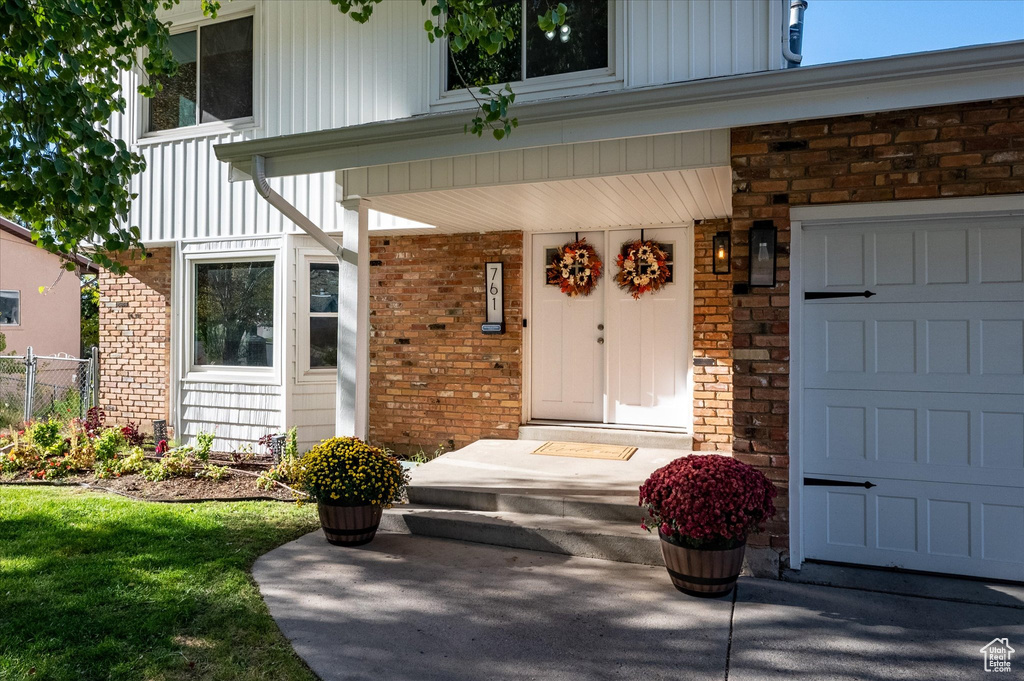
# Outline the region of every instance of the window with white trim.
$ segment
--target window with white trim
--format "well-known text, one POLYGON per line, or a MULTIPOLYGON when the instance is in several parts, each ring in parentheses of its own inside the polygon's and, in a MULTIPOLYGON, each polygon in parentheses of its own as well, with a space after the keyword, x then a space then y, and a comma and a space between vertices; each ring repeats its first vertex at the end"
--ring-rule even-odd
POLYGON ((174 33, 169 37, 170 49, 179 66, 176 75, 159 78, 162 88, 154 97, 148 100, 148 130, 152 132, 168 130, 206 123, 253 118, 254 81, 253 15, 202 25, 193 29, 174 33))
POLYGON ((514 37, 496 55, 489 55, 472 47, 457 53, 449 53, 446 67, 448 91, 463 89, 463 80, 472 87, 530 81, 537 78, 580 72, 606 72, 612 67, 610 4, 609 0, 563 0, 568 9, 565 23, 554 31, 544 32, 537 26, 537 16, 545 14, 550 4, 547 0, 520 0, 495 9, 513 24, 514 37))
POLYGON ((20 303, 20 291, 16 290, 0 290, 0 325, 9 326, 20 325, 21 304, 20 303))
POLYGON ((193 333, 193 365, 199 367, 272 367, 274 363, 275 262, 271 259, 239 262, 197 262, 194 266, 193 333))
POLYGON ((308 266, 309 285, 307 306, 308 316, 308 349, 307 366, 309 370, 324 369, 333 369, 337 367, 338 337, 339 269, 338 262, 310 262, 308 266))

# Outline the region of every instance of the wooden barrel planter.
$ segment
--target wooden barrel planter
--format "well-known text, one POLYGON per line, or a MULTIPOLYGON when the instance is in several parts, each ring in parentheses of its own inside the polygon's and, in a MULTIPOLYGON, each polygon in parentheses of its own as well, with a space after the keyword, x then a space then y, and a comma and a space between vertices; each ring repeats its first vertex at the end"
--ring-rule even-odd
POLYGON ((319 516, 324 534, 328 542, 334 545, 351 547, 363 545, 372 541, 378 528, 382 515, 383 507, 375 504, 343 505, 326 504, 321 502, 318 506, 319 516))
POLYGON ((734 548, 719 550, 695 549, 683 546, 659 532, 662 550, 667 570, 676 589, 689 595, 709 598, 725 596, 731 592, 741 571, 746 543, 734 548))

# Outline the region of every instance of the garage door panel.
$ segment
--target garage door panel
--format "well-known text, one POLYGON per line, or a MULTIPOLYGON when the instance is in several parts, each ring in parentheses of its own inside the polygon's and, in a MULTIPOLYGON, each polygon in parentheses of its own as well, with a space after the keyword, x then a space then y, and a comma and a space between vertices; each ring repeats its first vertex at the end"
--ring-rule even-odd
POLYGON ((810 229, 805 232, 803 270, 805 289, 811 291, 845 291, 868 288, 889 302, 1011 301, 1024 299, 1024 229, 1018 216, 995 218, 955 218, 903 221, 893 223, 871 222, 843 225, 841 229, 810 229))
POLYGON ((871 304, 838 303, 806 305, 804 309, 803 346, 808 349, 804 363, 805 387, 870 390, 964 391, 1014 394, 1024 394, 1024 305, 1003 302, 890 304, 883 301, 871 304))
POLYGON ((805 474, 819 476, 840 475, 857 477, 876 483, 885 478, 985 485, 1024 485, 1024 396, 959 393, 872 392, 844 390, 806 390, 801 437, 805 474))
POLYGON ((945 484, 914 481, 893 481, 872 489, 817 487, 805 487, 805 504, 821 512, 806 514, 806 555, 811 558, 929 571, 943 571, 1002 579, 1024 580, 1024 501, 1019 488, 999 486, 985 488, 985 500, 979 500, 970 486, 954 483, 945 484))

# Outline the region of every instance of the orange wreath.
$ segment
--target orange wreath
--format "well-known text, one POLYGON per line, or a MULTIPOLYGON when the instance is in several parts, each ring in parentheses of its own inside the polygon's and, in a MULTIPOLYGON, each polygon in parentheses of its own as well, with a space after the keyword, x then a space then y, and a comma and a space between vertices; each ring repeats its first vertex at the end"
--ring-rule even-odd
POLYGON ((618 272, 615 277, 616 284, 621 288, 630 292, 634 299, 639 299, 644 293, 658 291, 665 283, 670 275, 668 264, 668 256, 655 241, 650 240, 644 241, 639 239, 625 244, 617 258, 618 272))
POLYGON ((595 288, 602 271, 602 262, 594 247, 586 243, 586 238, 568 243, 559 248, 547 266, 547 283, 560 286, 560 291, 571 297, 588 296, 595 288))

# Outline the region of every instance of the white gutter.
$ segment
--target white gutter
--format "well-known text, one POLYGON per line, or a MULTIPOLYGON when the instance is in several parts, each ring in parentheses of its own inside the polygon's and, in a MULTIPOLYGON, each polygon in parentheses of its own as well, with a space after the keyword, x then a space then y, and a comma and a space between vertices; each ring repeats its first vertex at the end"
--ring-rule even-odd
POLYGON ((313 238, 326 249, 338 258, 339 262, 346 261, 356 265, 357 259, 356 254, 350 250, 345 249, 330 236, 282 196, 270 187, 265 170, 265 158, 260 155, 254 155, 251 162, 252 180, 258 194, 276 208, 285 216, 313 238))

